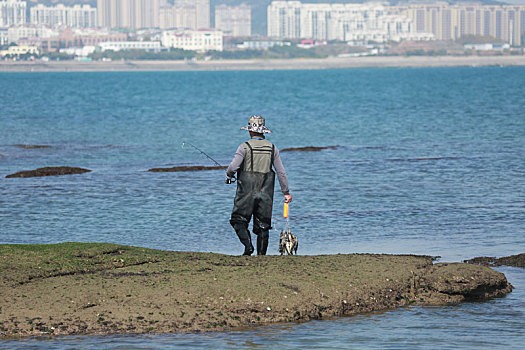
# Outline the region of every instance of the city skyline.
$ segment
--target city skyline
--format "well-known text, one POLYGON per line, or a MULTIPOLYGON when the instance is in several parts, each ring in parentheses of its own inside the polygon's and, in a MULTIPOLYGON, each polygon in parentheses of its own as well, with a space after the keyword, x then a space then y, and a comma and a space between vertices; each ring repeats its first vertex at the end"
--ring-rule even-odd
MULTIPOLYGON (((29 7, 27 1, 15 0, 0 0, 0 45, 14 43, 28 46, 28 51, 34 46, 45 51, 52 51, 88 46, 81 37, 94 35, 101 38, 93 42, 111 41, 110 32, 130 33, 130 38, 135 38, 137 31, 150 31, 140 36, 162 43, 162 49, 178 48, 202 52, 209 50, 222 51, 225 37, 249 38, 266 41, 267 44, 236 43, 228 45, 226 49, 267 49, 283 40, 293 40, 300 47, 311 47, 315 41, 347 43, 351 45, 384 44, 406 41, 421 42, 438 40, 455 41, 469 35, 486 38, 484 42, 490 41, 494 44, 507 43, 503 48, 524 46, 525 6, 513 5, 450 4, 443 2, 424 3, 390 6, 380 2, 354 3, 304 3, 300 1, 273 1, 267 8, 268 30, 265 37, 252 37, 251 25, 252 8, 244 3, 238 6, 218 5, 211 11, 211 0, 174 0, 172 4, 164 0, 97 0, 97 8, 87 5, 66 6, 59 3, 49 7, 39 3, 29 7), (211 18, 216 17, 213 28, 211 18)), ((141 44, 122 46, 119 39, 112 47, 130 49, 149 50, 150 46, 141 44)))

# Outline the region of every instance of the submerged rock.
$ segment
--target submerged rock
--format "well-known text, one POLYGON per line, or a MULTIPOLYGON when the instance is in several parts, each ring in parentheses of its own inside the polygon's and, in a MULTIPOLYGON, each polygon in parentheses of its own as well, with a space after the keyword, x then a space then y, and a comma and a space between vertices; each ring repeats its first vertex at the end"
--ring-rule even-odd
POLYGON ((33 170, 22 171, 12 174, 6 176, 6 178, 18 178, 37 177, 50 176, 67 175, 80 174, 88 172, 92 170, 75 167, 70 167, 64 166, 62 167, 48 167, 40 168, 33 170))
POLYGON ((307 147, 287 148, 281 149, 280 152, 290 152, 294 151, 309 152, 314 152, 323 150, 330 149, 334 150, 337 149, 337 146, 324 146, 320 147, 314 146, 305 146, 307 147))
POLYGON ((488 266, 500 266, 504 265, 506 266, 525 267, 525 253, 514 255, 500 258, 490 257, 476 257, 472 259, 467 260, 463 261, 466 263, 488 266))
POLYGON ((174 166, 176 167, 166 168, 154 168, 147 170, 150 172, 175 172, 194 171, 218 170, 225 169, 228 167, 224 166, 174 166))
POLYGON ((52 148, 52 146, 46 145, 38 145, 22 144, 19 144, 15 145, 15 146, 26 149, 37 149, 52 148))

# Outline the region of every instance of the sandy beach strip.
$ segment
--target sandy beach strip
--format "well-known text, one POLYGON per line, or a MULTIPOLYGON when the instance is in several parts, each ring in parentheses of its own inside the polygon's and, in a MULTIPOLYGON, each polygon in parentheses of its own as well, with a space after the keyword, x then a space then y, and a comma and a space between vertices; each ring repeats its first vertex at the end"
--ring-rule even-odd
POLYGON ((382 56, 358 57, 343 57, 320 59, 268 59, 234 60, 184 61, 153 61, 137 60, 104 62, 100 61, 51 61, 47 62, 37 61, 33 62, 27 61, 20 62, 4 61, 0 62, 0 72, 78 72, 101 71, 217 71, 240 70, 304 70, 327 69, 364 68, 409 67, 445 67, 468 66, 474 67, 483 66, 525 66, 525 55, 513 55, 511 56, 382 56))

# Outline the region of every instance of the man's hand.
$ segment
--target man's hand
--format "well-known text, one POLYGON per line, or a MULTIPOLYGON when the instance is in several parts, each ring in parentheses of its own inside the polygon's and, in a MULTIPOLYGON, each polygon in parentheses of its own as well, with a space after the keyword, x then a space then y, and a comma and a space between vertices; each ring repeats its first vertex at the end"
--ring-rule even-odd
POLYGON ((290 203, 292 201, 292 197, 291 194, 286 194, 284 195, 285 199, 285 203, 290 203))

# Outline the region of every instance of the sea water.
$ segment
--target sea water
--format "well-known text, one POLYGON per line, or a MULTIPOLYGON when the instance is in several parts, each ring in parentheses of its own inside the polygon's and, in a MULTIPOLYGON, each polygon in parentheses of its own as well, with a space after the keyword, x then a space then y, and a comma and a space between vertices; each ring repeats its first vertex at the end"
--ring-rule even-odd
MULTIPOLYGON (((228 165, 238 145, 247 140, 247 132, 239 130, 251 114, 263 114, 272 132, 268 138, 280 148, 308 146, 338 146, 321 152, 282 152, 282 159, 288 174, 293 201, 290 207, 290 226, 300 239, 299 254, 370 253, 404 253, 442 256, 441 261, 459 261, 480 255, 499 256, 522 253, 525 248, 525 67, 370 69, 299 71, 33 73, 0 73, 0 243, 109 242, 160 249, 240 254, 243 249, 228 222, 236 186, 224 184, 224 171, 169 173, 148 173, 149 168, 182 165, 214 165, 208 158, 182 142, 192 143, 223 165, 228 165), (88 174, 53 177, 5 179, 7 174, 47 166, 77 166, 93 170, 88 174), (48 148, 23 148, 20 144, 52 146, 48 148)), ((250 331, 185 335, 114 336, 104 337, 66 337, 50 340, 2 341, 0 346, 75 348, 123 347, 152 348, 185 346, 192 347, 376 348, 493 347, 498 344, 517 349, 525 343, 524 270, 517 268, 500 268, 517 288, 508 297, 487 302, 435 308, 416 307, 334 320, 260 327, 250 331)), ((286 226, 280 215, 283 201, 277 184, 269 252, 277 255, 278 232, 286 226)))

